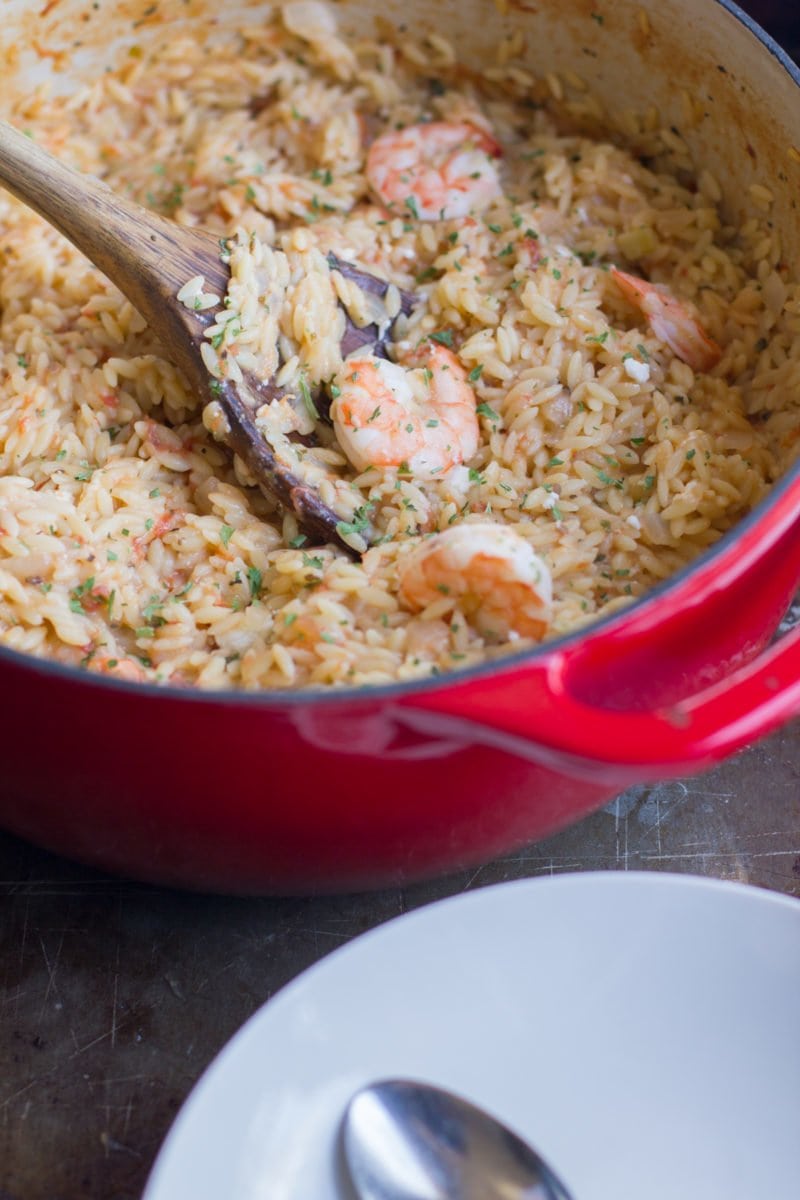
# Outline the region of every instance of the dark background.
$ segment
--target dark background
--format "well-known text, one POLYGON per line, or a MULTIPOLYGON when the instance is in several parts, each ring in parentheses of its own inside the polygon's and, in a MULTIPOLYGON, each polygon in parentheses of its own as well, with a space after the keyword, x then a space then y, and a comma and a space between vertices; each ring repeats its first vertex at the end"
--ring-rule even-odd
MULTIPOLYGON (((634 788, 570 831, 481 868, 407 889, 392 889, 372 895, 309 899, 235 899, 182 894, 138 885, 79 867, 0 833, 0 1200, 137 1200, 166 1129, 195 1081, 230 1035, 276 990, 310 964, 369 927, 435 899, 491 883, 556 872, 597 869, 674 871, 741 881, 800 896, 800 724, 796 723, 703 777, 634 788)), ((795 4, 768 2, 745 4, 790 51, 800 47, 800 12, 795 4)))

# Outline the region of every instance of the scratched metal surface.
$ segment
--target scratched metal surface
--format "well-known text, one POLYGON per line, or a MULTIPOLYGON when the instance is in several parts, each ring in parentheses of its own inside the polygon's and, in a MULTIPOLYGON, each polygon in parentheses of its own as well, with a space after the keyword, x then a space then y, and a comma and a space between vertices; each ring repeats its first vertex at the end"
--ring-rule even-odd
POLYGON ((200 1073, 242 1022, 294 975, 365 929, 435 899, 500 881, 567 871, 647 869, 735 879, 800 897, 800 726, 798 722, 703 777, 634 788, 572 830, 484 867, 412 888, 364 895, 308 899, 236 899, 180 894, 104 877, 0 834, 0 1200, 137 1200, 155 1154, 177 1110, 200 1073))

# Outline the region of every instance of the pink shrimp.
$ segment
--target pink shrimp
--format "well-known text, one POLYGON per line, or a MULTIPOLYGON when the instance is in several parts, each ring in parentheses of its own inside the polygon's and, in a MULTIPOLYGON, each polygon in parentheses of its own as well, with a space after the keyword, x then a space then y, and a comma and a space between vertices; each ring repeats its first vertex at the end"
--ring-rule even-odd
POLYGON ((87 664, 91 670, 130 682, 144 682, 147 678, 146 672, 133 659, 126 657, 116 657, 109 655, 93 656, 87 664))
POLYGON ((416 612, 422 611, 447 596, 483 634, 507 638, 510 630, 524 637, 541 639, 549 629, 552 585, 549 569, 524 539, 512 529, 487 522, 454 526, 425 539, 399 564, 399 596, 409 609, 416 612))
POLYGON ((479 434, 475 394, 467 381, 466 372, 453 353, 437 343, 426 343, 416 357, 422 361, 409 367, 368 355, 347 359, 334 382, 336 395, 330 411, 340 447, 358 470, 370 467, 397 467, 404 462, 417 479, 432 479, 473 456, 478 448, 479 434))
POLYGON ((414 125, 382 135, 372 143, 367 155, 366 173, 370 186, 388 209, 428 221, 463 217, 487 207, 502 193, 494 160, 501 155, 501 147, 489 134, 466 122, 432 122, 414 125))
POLYGON ((643 314, 649 322, 655 336, 672 350, 677 357, 697 371, 710 371, 719 361, 722 355, 722 349, 706 332, 687 307, 662 287, 621 271, 612 265, 611 274, 626 300, 643 314))

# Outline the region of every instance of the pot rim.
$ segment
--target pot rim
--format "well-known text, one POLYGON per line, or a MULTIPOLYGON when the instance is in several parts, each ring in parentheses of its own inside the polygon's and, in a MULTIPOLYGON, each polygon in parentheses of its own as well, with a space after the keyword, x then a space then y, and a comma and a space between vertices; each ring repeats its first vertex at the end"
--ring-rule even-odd
MULTIPOLYGON (((190 704, 280 710, 310 705, 335 706, 369 702, 382 703, 476 682, 485 677, 508 674, 562 651, 576 643, 615 631, 646 611, 667 607, 671 596, 688 587, 691 580, 713 574, 716 562, 726 556, 734 544, 763 522, 766 526, 770 512, 795 485, 800 493, 800 462, 799 458, 754 508, 693 561, 620 610, 538 645, 461 669, 421 679, 374 685, 260 691, 209 689, 147 682, 133 683, 42 658, 0 645, 0 672, 5 664, 29 673, 102 691, 190 704)), ((774 38, 733 0, 711 0, 743 25, 788 74, 800 93, 800 67, 774 38)))

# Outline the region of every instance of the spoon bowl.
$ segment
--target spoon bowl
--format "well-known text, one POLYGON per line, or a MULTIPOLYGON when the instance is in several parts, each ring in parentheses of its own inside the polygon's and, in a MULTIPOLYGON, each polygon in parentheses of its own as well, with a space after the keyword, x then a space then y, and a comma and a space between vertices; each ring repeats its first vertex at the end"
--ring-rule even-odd
MULTIPOLYGON (((205 230, 181 226, 113 192, 104 182, 73 169, 10 125, 0 121, 0 184, 53 225, 117 286, 155 332, 201 402, 218 404, 221 416, 215 438, 240 458, 267 497, 281 509, 295 513, 299 526, 315 538, 335 544, 352 555, 353 551, 338 530, 342 520, 274 452, 255 424, 256 409, 281 395, 272 383, 247 374, 242 385, 212 378, 200 354, 205 330, 214 320, 217 309, 193 311, 178 300, 178 293, 189 280, 201 274, 208 290, 224 298, 230 278, 219 238, 205 230)), ((357 328, 347 317, 342 354, 364 348, 383 355, 388 328, 370 324, 357 328)), ((329 265, 370 293, 383 297, 389 284, 330 255, 329 265)), ((401 293, 401 312, 409 313, 414 298, 410 293, 401 293)))
POLYGON ((357 1092, 348 1105, 342 1126, 342 1144, 350 1177, 359 1200, 571 1200, 569 1193, 540 1155, 525 1141, 496 1118, 458 1095, 424 1083, 410 1080, 392 1079, 373 1083, 357 1092))

